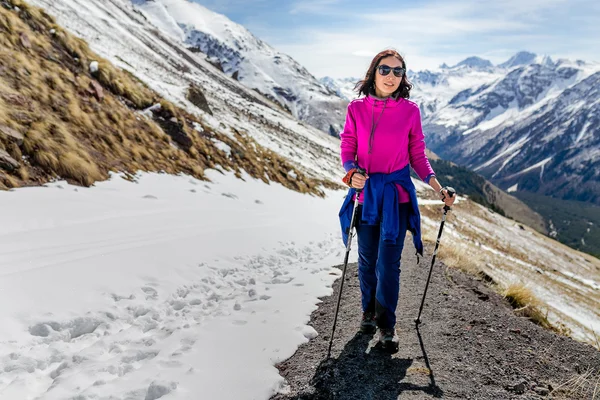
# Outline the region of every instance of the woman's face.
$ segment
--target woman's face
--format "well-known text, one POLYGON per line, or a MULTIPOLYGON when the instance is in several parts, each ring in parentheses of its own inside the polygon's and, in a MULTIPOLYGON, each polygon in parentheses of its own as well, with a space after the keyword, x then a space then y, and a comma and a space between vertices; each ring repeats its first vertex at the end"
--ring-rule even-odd
POLYGON ((387 75, 383 76, 379 71, 379 66, 385 65, 391 68, 399 67, 402 68, 402 62, 397 58, 393 56, 387 56, 380 61, 375 71, 375 93, 377 97, 387 97, 397 90, 402 80, 402 76, 400 77, 395 76, 394 72, 390 71, 387 75))

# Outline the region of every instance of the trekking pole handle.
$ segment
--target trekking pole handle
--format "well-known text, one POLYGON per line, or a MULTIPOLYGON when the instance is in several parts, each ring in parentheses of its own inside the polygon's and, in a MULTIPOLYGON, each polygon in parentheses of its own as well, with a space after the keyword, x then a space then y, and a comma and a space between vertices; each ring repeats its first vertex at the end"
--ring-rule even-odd
MULTIPOLYGON (((364 168, 358 167, 356 173, 360 174, 364 176, 366 175, 366 170, 364 168)), ((364 187, 359 189, 357 188, 356 190, 357 194, 360 194, 364 188, 364 187)))
MULTIPOLYGON (((451 198, 456 194, 456 190, 454 188, 450 187, 447 186, 447 187, 442 188, 442 190, 446 190, 447 191, 450 198, 451 198)), ((446 199, 445 198, 445 195, 444 198, 442 200, 446 199)))
MULTIPOLYGON (((456 190, 453 188, 448 186, 441 189, 447 191, 450 198, 454 197, 455 193, 456 195, 456 190)), ((451 209, 450 206, 446 205, 444 207, 445 212, 451 209)), ((443 197, 442 200, 443 201, 444 201, 446 197, 445 196, 442 192, 443 197)))

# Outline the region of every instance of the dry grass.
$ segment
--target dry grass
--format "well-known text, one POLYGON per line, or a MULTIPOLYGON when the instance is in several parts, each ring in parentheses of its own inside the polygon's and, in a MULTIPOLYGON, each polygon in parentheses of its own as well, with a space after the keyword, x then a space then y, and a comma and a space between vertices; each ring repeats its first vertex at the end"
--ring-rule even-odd
POLYGON ((600 337, 595 331, 592 327, 591 330, 592 330, 594 337, 594 344, 596 348, 600 351, 600 337))
MULTIPOLYGON (((475 276, 481 271, 481 266, 483 263, 482 258, 477 254, 471 253, 467 247, 455 244, 445 242, 443 237, 438 248, 436 259, 441 261, 449 267, 462 270, 462 271, 475 276)), ((430 245, 432 253, 435 246, 435 238, 432 242, 428 234, 424 241, 430 245)))
POLYGON ((571 332, 567 327, 560 323, 556 324, 550 323, 548 319, 548 312, 544 310, 543 303, 538 299, 530 288, 521 283, 512 283, 505 288, 501 293, 506 298, 513 308, 516 314, 527 318, 538 325, 544 328, 549 329, 561 335, 569 336, 571 332))
MULTIPOLYGON (((442 237, 439 244, 436 259, 442 262, 452 268, 459 269, 471 275, 478 275, 484 262, 480 252, 446 233, 445 236, 442 232, 442 237)), ((428 246, 433 254, 439 230, 439 226, 434 230, 428 229, 423 232, 422 239, 428 246)), ((448 229, 447 224, 444 230, 448 229)))
POLYGON ((313 180, 296 170, 297 179, 291 179, 287 172, 294 169, 288 161, 259 145, 245 133, 236 131, 235 140, 212 129, 196 116, 163 99, 127 71, 120 70, 90 50, 86 42, 69 34, 41 9, 30 6, 22 0, 5 0, 8 4, 20 8, 19 12, 0 7, 0 122, 24 135, 24 143, 19 146, 0 136, 0 147, 23 164, 17 171, 1 172, 0 189, 41 183, 58 178, 74 183, 88 186, 99 180, 108 178, 108 171, 120 171, 132 176, 138 171, 162 171, 173 174, 185 173, 204 180, 204 170, 218 166, 241 177, 243 170, 254 178, 277 182, 293 190, 323 196, 321 188, 326 182, 313 180), (162 110, 149 119, 135 111, 158 103, 162 110), (232 149, 230 157, 215 147, 213 140, 224 142, 232 149), (99 71, 93 74, 89 68, 92 61, 98 61, 99 71), (202 133, 190 128, 194 125, 202 127, 202 133), (101 86, 102 96, 93 88, 101 86), (169 124, 172 117, 178 122, 169 124))
POLYGON ((580 373, 573 376, 552 390, 550 394, 550 398, 555 399, 585 399, 600 400, 600 367, 598 368, 590 368, 580 373))

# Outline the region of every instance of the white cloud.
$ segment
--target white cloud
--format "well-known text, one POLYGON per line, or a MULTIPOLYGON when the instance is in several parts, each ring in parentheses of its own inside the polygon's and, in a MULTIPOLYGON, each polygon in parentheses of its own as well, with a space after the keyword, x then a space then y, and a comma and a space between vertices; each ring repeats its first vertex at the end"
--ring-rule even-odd
POLYGON ((502 62, 519 50, 527 50, 556 57, 576 49, 578 54, 587 56, 590 61, 598 55, 598 45, 592 45, 593 41, 600 42, 598 35, 588 40, 585 35, 577 35, 574 29, 588 29, 597 34, 600 20, 597 14, 591 15, 585 12, 597 6, 588 0, 501 0, 493 2, 481 0, 459 0, 418 4, 411 6, 393 7, 393 3, 387 4, 384 13, 372 7, 370 12, 362 13, 358 10, 334 5, 335 1, 297 3, 296 12, 318 12, 322 15, 331 16, 332 21, 349 20, 347 27, 340 28, 340 23, 320 27, 297 29, 289 36, 274 36, 266 41, 292 56, 316 76, 328 75, 338 77, 362 75, 367 67, 371 57, 383 49, 393 47, 406 57, 410 69, 435 69, 443 62, 453 64, 471 55, 487 56, 492 62, 502 62), (573 7, 577 7, 580 19, 586 21, 587 27, 578 25, 569 17, 573 7))
POLYGON ((291 14, 306 13, 320 14, 329 12, 330 6, 338 4, 342 1, 340 0, 306 0, 302 1, 298 1, 291 6, 290 11, 291 14))
POLYGON ((360 50, 353 52, 352 55, 359 57, 373 57, 373 53, 372 51, 364 50, 360 50))

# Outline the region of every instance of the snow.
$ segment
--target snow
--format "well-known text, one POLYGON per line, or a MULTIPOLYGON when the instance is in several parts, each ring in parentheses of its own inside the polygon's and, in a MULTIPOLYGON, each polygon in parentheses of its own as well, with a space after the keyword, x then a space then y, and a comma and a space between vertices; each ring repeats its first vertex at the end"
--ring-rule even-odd
POLYGON ((461 91, 471 88, 475 88, 487 84, 489 84, 502 78, 505 74, 497 70, 483 71, 460 68, 458 70, 454 69, 444 69, 438 73, 443 75, 442 84, 433 85, 427 82, 415 82, 411 94, 411 99, 414 99, 423 109, 431 105, 434 110, 432 122, 449 127, 455 127, 466 120, 473 119, 473 110, 457 110, 448 106, 448 102, 461 91))
POLYGON ((508 194, 509 193, 516 192, 518 189, 518 183, 515 184, 507 189, 508 194))
POLYGON ((534 164, 518 172, 507 177, 505 178, 507 179, 520 175, 535 169, 540 168, 540 180, 543 174, 543 170, 544 166, 555 156, 551 156, 546 158, 541 161, 534 164))
POLYGON ((154 17, 152 20, 153 24, 163 32, 169 35, 174 39, 180 41, 185 40, 186 35, 183 29, 179 25, 172 15, 168 13, 166 9, 159 2, 153 1, 146 1, 143 0, 139 1, 133 1, 133 4, 143 8, 146 14, 154 17))
POLYGON ((492 129, 506 122, 510 122, 518 120, 520 111, 519 112, 518 106, 516 100, 513 100, 507 109, 500 106, 498 106, 491 110, 484 120, 472 128, 468 129, 461 134, 463 135, 467 135, 471 133, 479 131, 479 132, 492 129))
POLYGON ((337 95, 348 101, 358 98, 358 93, 354 89, 356 85, 362 78, 338 78, 324 77, 320 79, 323 84, 335 91, 337 95))
POLYGON ((590 279, 587 279, 571 272, 569 271, 558 271, 560 272, 567 276, 584 284, 596 290, 600 290, 600 284, 590 279))
POLYGON ((92 61, 90 64, 89 69, 92 74, 95 74, 97 71, 98 73, 99 65, 97 61, 92 61))
POLYGON ((211 140, 215 145, 216 147, 226 153, 227 157, 231 156, 231 147, 225 143, 217 139, 211 138, 211 140))
POLYGON ((591 125, 591 121, 586 121, 580 132, 575 140, 575 144, 579 143, 581 140, 586 134, 588 130, 591 125))
POLYGON ((143 398, 155 384, 172 393, 170 398, 188 399, 198 392, 211 399, 268 398, 283 382, 273 364, 292 355, 297 347, 317 334, 306 325, 321 296, 331 295, 331 284, 340 271, 331 267, 340 264, 344 252, 337 214, 345 193, 329 191, 326 199, 297 193, 244 176, 245 183, 234 177, 208 170, 211 184, 182 175, 140 174, 135 184, 116 176, 91 188, 74 187, 64 182, 0 193, 2 229, 0 240, 0 363, 5 366, 0 378, 0 398, 32 398, 57 399, 110 394, 117 397, 143 398))
POLYGON ((501 151, 495 156, 489 160, 473 169, 475 172, 492 164, 496 161, 502 158, 508 154, 508 161, 518 154, 520 148, 524 145, 530 140, 529 135, 525 135, 514 142, 509 144, 505 149, 501 151))

